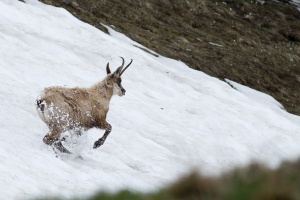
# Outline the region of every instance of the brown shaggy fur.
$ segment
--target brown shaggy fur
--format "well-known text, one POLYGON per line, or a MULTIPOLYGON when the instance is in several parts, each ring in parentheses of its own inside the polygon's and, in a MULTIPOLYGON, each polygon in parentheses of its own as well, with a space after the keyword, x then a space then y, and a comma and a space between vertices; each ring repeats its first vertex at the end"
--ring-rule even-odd
POLYGON ((50 130, 43 140, 46 144, 51 145, 55 142, 59 143, 54 147, 65 153, 71 153, 66 149, 64 148, 59 140, 60 137, 63 132, 69 130, 87 130, 94 127, 106 130, 104 136, 94 143, 94 148, 101 146, 104 142, 111 130, 111 125, 106 120, 106 116, 109 109, 109 103, 111 98, 115 93, 122 97, 125 93, 125 91, 121 84, 121 80, 120 75, 125 71, 123 70, 124 60, 122 66, 117 69, 113 74, 110 74, 109 66, 107 64, 107 77, 102 81, 89 88, 78 88, 50 87, 43 90, 40 97, 37 101, 37 110, 41 119, 47 124, 50 130))

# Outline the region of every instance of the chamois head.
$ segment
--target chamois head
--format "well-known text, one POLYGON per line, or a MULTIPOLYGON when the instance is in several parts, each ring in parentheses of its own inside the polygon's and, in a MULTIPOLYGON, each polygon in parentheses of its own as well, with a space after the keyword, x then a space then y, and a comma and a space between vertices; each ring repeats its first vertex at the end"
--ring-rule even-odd
POLYGON ((115 72, 111 74, 110 68, 109 67, 109 63, 107 63, 106 69, 107 73, 107 77, 106 79, 108 88, 109 87, 113 87, 113 92, 114 94, 118 94, 118 96, 122 96, 125 95, 126 90, 122 87, 121 82, 122 81, 121 76, 127 68, 131 65, 132 61, 132 58, 131 61, 123 70, 124 64, 125 62, 123 57, 121 57, 122 59, 122 64, 121 66, 117 68, 115 72))

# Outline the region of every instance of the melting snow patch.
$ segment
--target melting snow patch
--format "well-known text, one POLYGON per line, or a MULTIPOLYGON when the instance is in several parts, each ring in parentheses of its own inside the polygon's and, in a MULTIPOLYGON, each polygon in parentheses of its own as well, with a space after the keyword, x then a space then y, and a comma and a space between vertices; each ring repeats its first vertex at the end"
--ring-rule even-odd
POLYGON ((223 47, 223 45, 211 42, 209 42, 209 44, 214 46, 223 47))

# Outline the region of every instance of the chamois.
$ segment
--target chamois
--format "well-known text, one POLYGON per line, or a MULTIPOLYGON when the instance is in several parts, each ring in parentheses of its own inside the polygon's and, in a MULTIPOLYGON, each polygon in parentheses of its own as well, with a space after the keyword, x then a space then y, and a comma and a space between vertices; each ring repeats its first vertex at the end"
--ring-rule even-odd
POLYGON ((39 116, 47 125, 50 131, 43 139, 44 143, 52 146, 61 152, 70 154, 71 152, 65 148, 62 144, 61 134, 66 131, 71 130, 75 130, 75 132, 79 132, 82 130, 87 130, 95 127, 101 129, 105 129, 105 132, 103 136, 95 142, 93 148, 97 148, 104 144, 107 137, 113 128, 106 120, 106 116, 109 109, 109 103, 114 93, 120 96, 124 96, 126 91, 121 84, 121 76, 127 68, 131 65, 132 61, 123 69, 124 65, 124 58, 122 57, 122 65, 116 69, 115 73, 111 73, 108 62, 106 67, 107 75, 101 82, 97 83, 89 88, 81 88, 77 87, 73 88, 57 87, 50 87, 46 88, 41 92, 40 96, 36 101, 36 106, 39 116))

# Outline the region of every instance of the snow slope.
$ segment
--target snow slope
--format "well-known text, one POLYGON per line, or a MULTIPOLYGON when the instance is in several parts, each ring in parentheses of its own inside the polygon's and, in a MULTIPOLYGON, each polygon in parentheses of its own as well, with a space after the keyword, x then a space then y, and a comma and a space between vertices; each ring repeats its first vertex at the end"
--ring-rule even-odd
POLYGON ((88 195, 100 189, 114 191, 124 188, 146 191, 156 189, 173 180, 191 168, 196 167, 206 174, 217 174, 234 166, 243 165, 253 160, 262 161, 275 168, 281 160, 297 158, 300 154, 300 118, 280 109, 281 105, 269 96, 232 82, 234 89, 228 84, 201 72, 190 69, 183 63, 160 56, 155 57, 132 45, 140 45, 111 29, 110 36, 76 19, 63 9, 43 5, 36 0, 27 0, 27 4, 14 0, 0 0, 0 114, 0 199, 23 199, 48 195, 59 195, 65 197, 76 195, 88 195), (119 56, 123 56, 128 62, 132 57, 133 63, 123 76, 123 85, 127 92, 123 98, 116 96, 112 99, 108 119, 113 128, 105 144, 98 149, 92 149, 94 141, 103 135, 104 131, 93 129, 80 138, 71 138, 65 145, 75 154, 71 156, 61 155, 57 158, 51 148, 43 144, 42 139, 48 130, 45 124, 39 119, 35 109, 35 99, 44 87, 57 85, 70 87, 77 86, 87 87, 102 79, 105 75, 105 66, 108 61, 114 70, 121 62, 119 56), (76 159, 77 154, 83 155, 84 160, 76 159))
POLYGON ((292 3, 296 5, 299 11, 300 11, 300 0, 292 0, 292 3))

